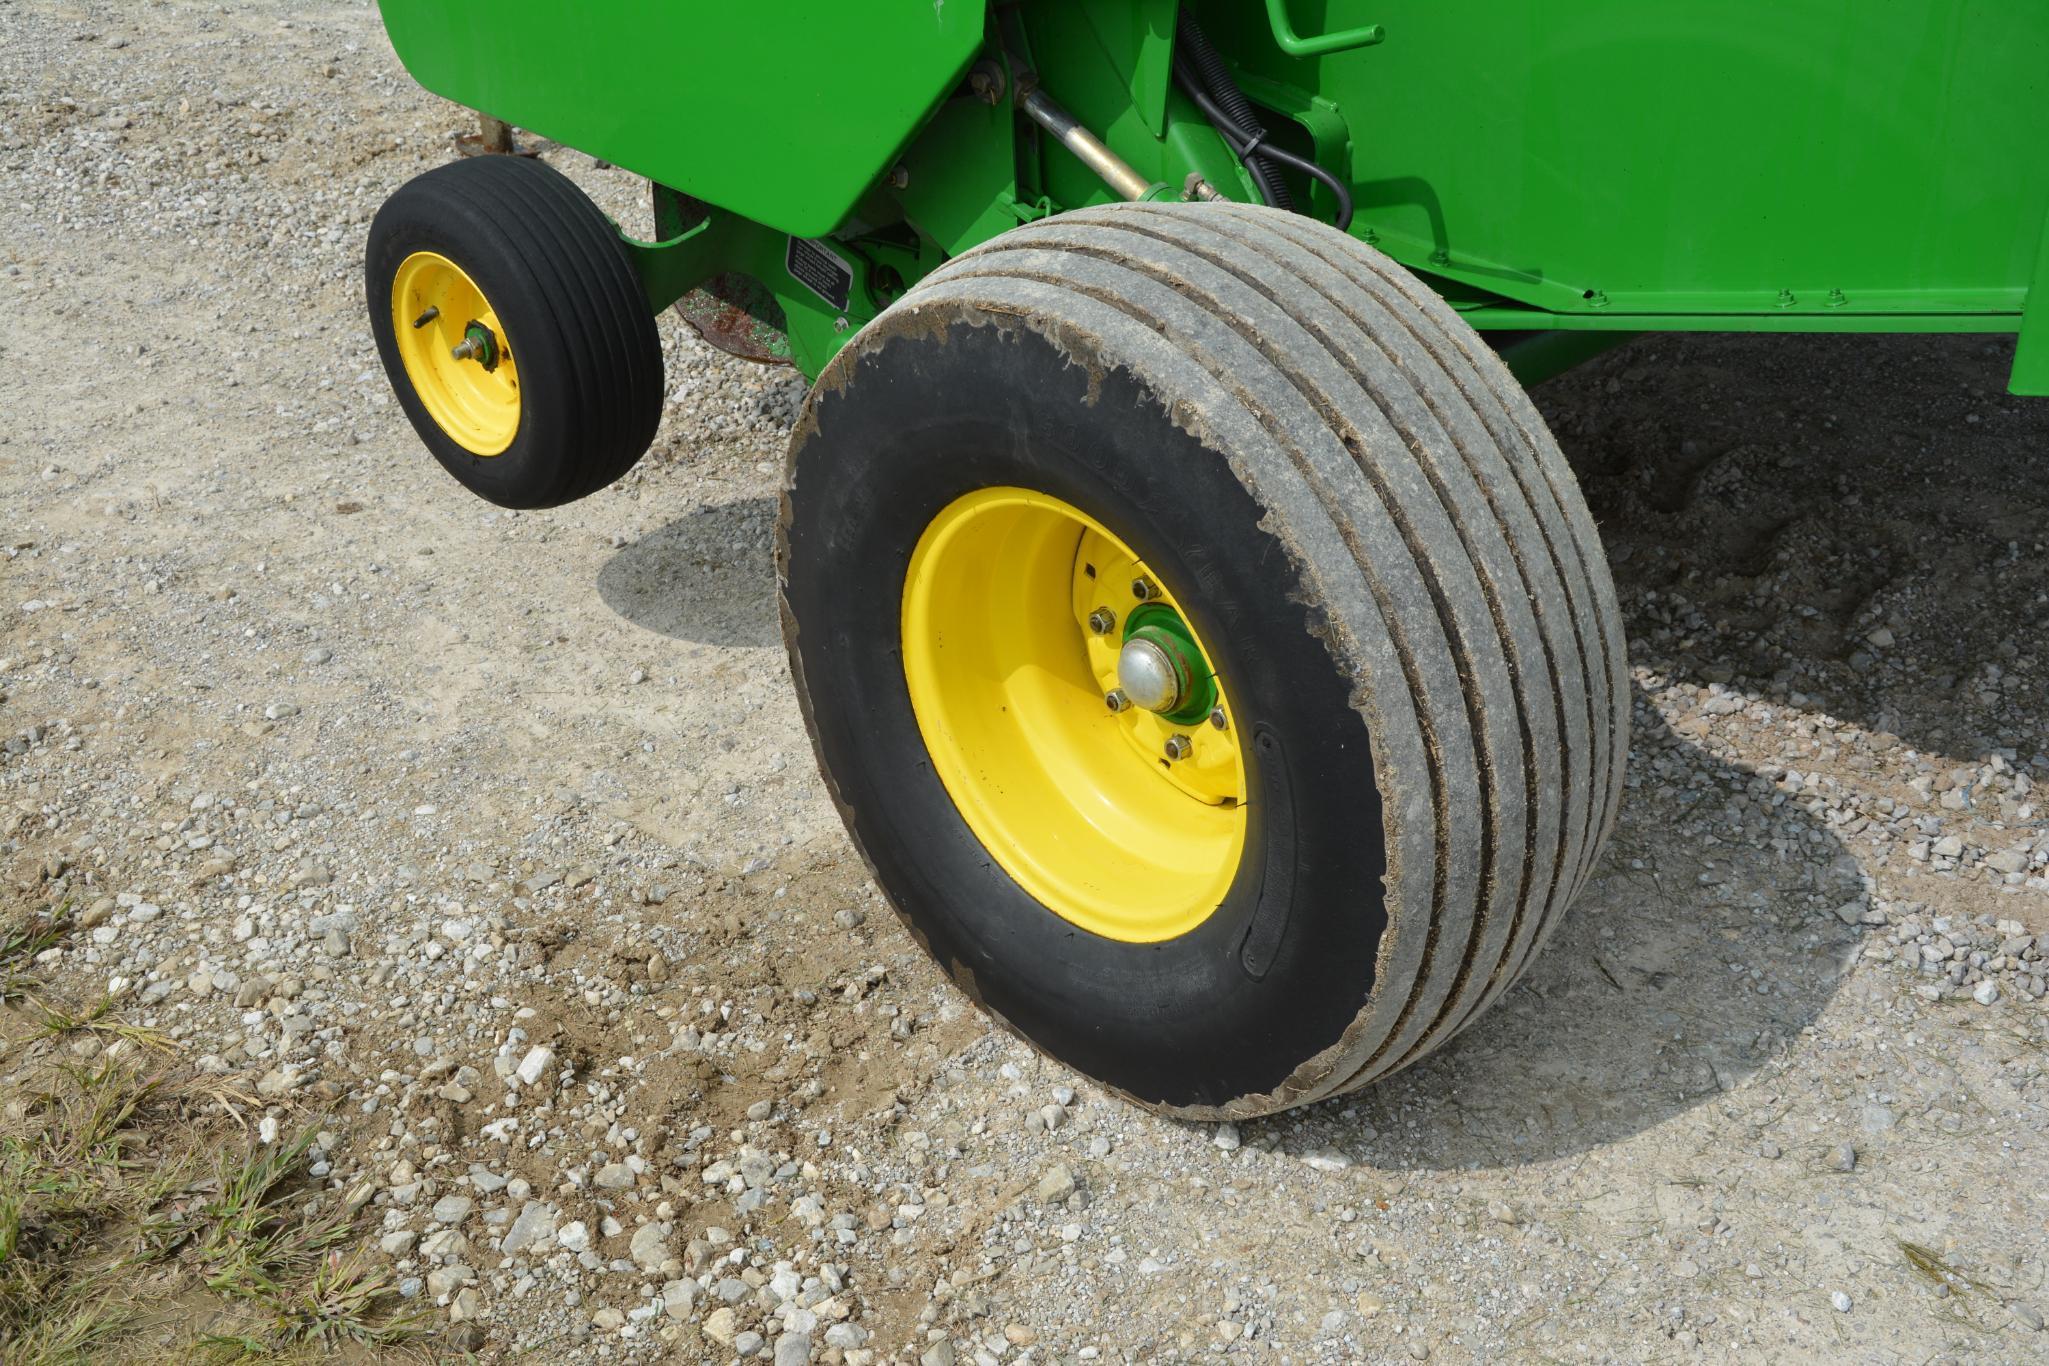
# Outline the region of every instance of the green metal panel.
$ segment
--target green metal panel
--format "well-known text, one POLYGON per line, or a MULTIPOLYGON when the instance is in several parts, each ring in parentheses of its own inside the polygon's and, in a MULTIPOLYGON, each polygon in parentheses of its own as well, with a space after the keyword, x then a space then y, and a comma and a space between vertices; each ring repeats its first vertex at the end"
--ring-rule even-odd
POLYGON ((2032 277, 2021 324, 2009 388, 2016 394, 2049 396, 2049 222, 2045 222, 2038 256, 2032 277))
POLYGON ((1129 82, 1128 90, 1131 107, 1156 138, 1164 134, 1167 93, 1171 80, 1170 63, 1175 22, 1178 6, 1176 0, 1138 0, 1125 5, 1086 5, 1081 7, 1106 55, 1129 82))
POLYGON ((1644 0, 1289 0, 1286 13, 1300 36, 1385 27, 1379 45, 1322 57, 1293 58, 1278 47, 1267 12, 1242 0, 1189 0, 1214 40, 1250 78, 1312 91, 1335 102, 1352 128, 1350 175, 1361 204, 1358 228, 1403 262, 1454 283, 1561 313, 1718 316, 1734 330, 1793 315, 1835 331, 1840 315, 2017 314, 2030 280, 2049 195, 2049 162, 2040 143, 2049 101, 2049 4, 1988 0, 1725 0, 1709 5, 1644 0))
MULTIPOLYGON (((1588 0, 1186 0, 1267 116, 1276 141, 1339 172, 1356 192, 1355 232, 1419 272, 1478 328, 1590 333, 1679 330, 2022 332, 2015 388, 2049 390, 2049 162, 2037 146, 2049 105, 2049 3, 1996 0, 1718 0, 1714 5, 1588 0)), ((428 88, 641 173, 714 206, 717 224, 670 249, 640 252, 653 300, 717 271, 756 277, 787 311, 793 356, 809 372, 923 270, 1024 220, 1110 198, 1100 180, 1001 101, 980 100, 961 79, 977 56, 1026 72, 1149 179, 1177 189, 1194 172, 1232 198, 1252 198, 1250 179, 1169 77, 1176 0, 1023 0, 990 8, 964 0, 802 0, 756 8, 614 0, 570 10, 538 0, 382 0, 396 50, 428 88), (782 268, 791 236, 822 239, 855 281, 843 308, 782 268)), ((1320 188, 1305 203, 1327 219, 1336 205, 1320 188)))
POLYGON ((890 0, 886 3, 810 0, 748 5, 636 0, 569 6, 550 0, 379 0, 394 47, 411 74, 431 91, 598 156, 747 218, 802 237, 821 237, 838 227, 959 78, 982 42, 985 9, 973 0, 890 0))

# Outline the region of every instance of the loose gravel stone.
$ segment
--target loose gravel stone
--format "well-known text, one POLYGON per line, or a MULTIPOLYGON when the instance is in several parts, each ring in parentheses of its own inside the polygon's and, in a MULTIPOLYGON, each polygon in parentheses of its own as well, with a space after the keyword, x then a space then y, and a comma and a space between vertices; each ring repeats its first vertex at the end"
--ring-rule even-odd
POLYGON ((521 1084, 531 1086, 539 1084, 548 1073, 554 1059, 553 1051, 545 1046, 536 1045, 527 1052, 517 1067, 516 1074, 521 1084))
POLYGON ((1043 1203, 1058 1203, 1066 1201, 1077 1190, 1077 1183, 1073 1171, 1065 1164, 1058 1164, 1047 1171, 1040 1179, 1035 1188, 1036 1197, 1043 1203))

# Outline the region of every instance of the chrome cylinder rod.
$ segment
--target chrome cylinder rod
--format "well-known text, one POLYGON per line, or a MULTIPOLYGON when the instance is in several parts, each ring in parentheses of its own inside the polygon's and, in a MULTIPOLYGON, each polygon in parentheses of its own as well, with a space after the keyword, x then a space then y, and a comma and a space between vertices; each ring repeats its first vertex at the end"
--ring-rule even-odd
POLYGON ((1096 135, 1080 125, 1066 110, 1037 87, 1031 87, 1021 96, 1020 104, 1024 112, 1071 151, 1106 182, 1113 191, 1126 200, 1137 201, 1157 196, 1160 188, 1119 157, 1096 135))

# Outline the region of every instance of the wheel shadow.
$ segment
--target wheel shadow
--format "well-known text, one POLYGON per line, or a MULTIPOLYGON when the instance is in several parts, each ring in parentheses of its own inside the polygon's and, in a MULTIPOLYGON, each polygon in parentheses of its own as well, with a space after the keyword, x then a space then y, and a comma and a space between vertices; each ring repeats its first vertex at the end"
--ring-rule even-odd
POLYGON ((1740 335, 1648 336, 1538 387, 1533 395, 1578 468, 1622 590, 1636 664, 1700 685, 1724 683, 1744 694, 1826 713, 1925 753, 1970 759, 2027 741, 2047 749, 2030 705, 2049 684, 2049 663, 2033 645, 2049 627, 2049 557, 2040 553, 2049 507, 2043 452, 2049 449, 2049 402, 2005 395, 2013 339, 1970 336, 1776 336, 1740 335))
POLYGON ((619 550, 599 571, 597 586, 602 600, 621 617, 640 627, 680 640, 725 647, 769 647, 780 643, 772 549, 777 502, 768 496, 701 506, 619 550))
POLYGON ((1772 783, 1719 760, 1666 726, 1637 691, 1628 789, 1619 824, 1597 872, 1520 982, 1450 1046, 1422 1063, 1356 1095, 1246 1126, 1248 1138, 1264 1132, 1284 1151, 1306 1154, 1334 1148, 1358 1164, 1387 1169, 1489 1168, 1548 1160, 1616 1142, 1721 1096, 1737 1093, 1825 1007, 1854 963, 1867 927, 1845 921, 1835 908, 1863 901, 1865 883, 1854 858, 1825 827, 1791 802, 1771 810, 1772 783), (1740 792, 1757 802, 1739 837, 1723 824, 1730 798, 1740 792), (1721 833, 1707 839, 1696 825, 1713 824, 1721 833))

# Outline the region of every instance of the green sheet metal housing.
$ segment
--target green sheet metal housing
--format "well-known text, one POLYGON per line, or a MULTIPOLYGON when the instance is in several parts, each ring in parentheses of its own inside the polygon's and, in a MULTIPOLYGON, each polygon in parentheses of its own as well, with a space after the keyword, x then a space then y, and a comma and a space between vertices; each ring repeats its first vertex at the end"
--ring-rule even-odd
MULTIPOLYGON (((1359 203, 1353 230, 1427 278, 1478 328, 1524 330, 2018 331, 2017 392, 2049 393, 2049 168, 2038 143, 2049 103, 2049 6, 1984 0, 1728 0, 1708 7, 1624 0, 1187 0, 1280 141, 1342 175, 1359 203)), ((669 247, 640 247, 656 305, 721 270, 754 274, 783 307, 794 360, 813 373, 855 328, 925 270, 1021 221, 1110 198, 1101 181, 1020 119, 1004 94, 1032 78, 1148 177, 1177 188, 1194 172, 1234 199, 1254 194, 1230 151, 1171 83, 1176 0, 1031 0, 989 8, 955 0, 803 0, 749 7, 611 0, 566 12, 537 0, 382 0, 398 55, 427 88, 650 177, 680 204, 709 212, 712 225, 669 247), (789 236, 813 240, 844 263, 851 285, 844 308, 787 272, 789 236)), ((1330 218, 1331 196, 1302 184, 1306 209, 1330 218)))
POLYGON ((427 89, 610 161, 785 233, 817 238, 835 229, 955 83, 984 40, 984 11, 959 0, 859 3, 842 0, 781 0, 777 3, 705 3, 701 0, 596 0, 572 6, 549 0, 383 0, 380 11, 395 49, 411 74, 427 89))

